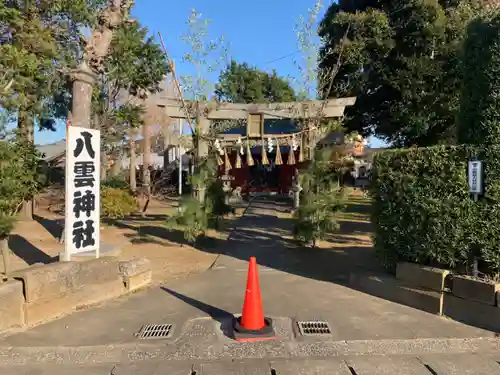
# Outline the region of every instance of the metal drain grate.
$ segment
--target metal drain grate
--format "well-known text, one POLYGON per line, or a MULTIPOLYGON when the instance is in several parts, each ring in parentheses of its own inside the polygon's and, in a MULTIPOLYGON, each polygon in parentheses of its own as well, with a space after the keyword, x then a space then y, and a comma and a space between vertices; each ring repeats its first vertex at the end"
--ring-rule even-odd
POLYGON ((331 330, 327 321, 298 321, 297 323, 299 330, 300 334, 304 336, 325 335, 331 334, 331 330))
POLYGON ((143 326, 137 335, 138 339, 159 339, 168 338, 171 336, 173 329, 173 324, 149 324, 144 326, 143 326))

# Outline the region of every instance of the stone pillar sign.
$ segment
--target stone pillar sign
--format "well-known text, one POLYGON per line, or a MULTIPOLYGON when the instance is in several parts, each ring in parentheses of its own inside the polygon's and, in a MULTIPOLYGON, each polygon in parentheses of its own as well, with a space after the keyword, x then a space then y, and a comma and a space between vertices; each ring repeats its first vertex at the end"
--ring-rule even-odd
POLYGON ((65 198, 65 244, 64 261, 70 261, 72 255, 83 253, 95 253, 95 257, 99 258, 100 231, 100 131, 71 126, 67 130, 65 198))

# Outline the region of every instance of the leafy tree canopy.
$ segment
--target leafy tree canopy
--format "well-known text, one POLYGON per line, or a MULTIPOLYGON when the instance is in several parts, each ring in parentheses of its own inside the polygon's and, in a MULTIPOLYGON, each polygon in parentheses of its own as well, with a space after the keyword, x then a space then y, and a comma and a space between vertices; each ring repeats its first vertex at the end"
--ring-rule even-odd
POLYGON ((148 31, 137 22, 123 23, 113 36, 109 54, 105 62, 105 69, 99 78, 98 84, 94 87, 93 104, 93 110, 95 122, 94 126, 100 126, 106 146, 113 144, 120 144, 132 128, 138 128, 143 124, 146 111, 144 101, 150 93, 156 93, 159 89, 159 85, 169 71, 165 56, 159 45, 152 38, 147 36, 148 31))
POLYGON ((8 110, 15 110, 20 107, 31 108, 42 104, 40 99, 44 97, 50 89, 54 68, 53 60, 57 58, 57 50, 55 41, 50 32, 37 17, 28 17, 22 10, 8 7, 4 4, 0 4, 0 24, 2 28, 2 35, 0 47, 0 65, 2 72, 2 87, 8 87, 2 98, 2 107, 8 110))
POLYGON ((495 12, 492 16, 488 15, 477 19, 471 23, 468 29, 468 35, 464 46, 463 61, 464 71, 460 112, 458 118, 458 136, 460 143, 479 145, 497 145, 500 134, 500 109, 498 100, 500 93, 500 12, 495 12))
POLYGON ((16 216, 22 204, 26 199, 30 199, 39 191, 42 186, 40 176, 38 173, 39 164, 41 157, 31 142, 27 142, 23 137, 12 135, 5 138, 0 133, 0 240, 9 234, 13 227, 16 216))
POLYGON ((0 4, 0 66, 2 73, 0 84, 0 105, 11 112, 26 111, 32 122, 37 119, 40 127, 53 128, 55 118, 66 117, 70 95, 67 84, 67 75, 70 69, 76 65, 82 53, 83 47, 82 30, 96 24, 99 11, 109 1, 105 0, 7 0, 0 4))
POLYGON ((130 95, 137 96, 143 96, 147 92, 157 92, 159 89, 159 84, 169 71, 165 56, 159 45, 152 38, 147 36, 148 30, 135 21, 130 23, 125 23, 120 26, 113 38, 109 55, 107 59, 105 73, 116 89, 125 89, 130 95))
POLYGON ((296 97, 295 93, 289 82, 284 78, 279 76, 276 71, 269 73, 262 71, 250 66, 246 63, 238 63, 233 60, 220 75, 219 82, 216 87, 215 93, 219 101, 247 103, 253 102, 257 103, 294 101, 296 97))
POLYGON ((331 6, 323 19, 319 32, 324 41, 320 56, 320 76, 326 76, 340 61, 340 67, 336 76, 331 96, 357 96, 357 104, 347 110, 348 119, 346 126, 349 131, 358 131, 364 135, 375 134, 398 146, 419 145, 429 145, 439 143, 454 143, 456 138, 455 118, 458 110, 462 69, 459 58, 467 24, 477 11, 476 0, 450 1, 427 0, 393 1, 374 0, 356 1, 345 0, 331 6))

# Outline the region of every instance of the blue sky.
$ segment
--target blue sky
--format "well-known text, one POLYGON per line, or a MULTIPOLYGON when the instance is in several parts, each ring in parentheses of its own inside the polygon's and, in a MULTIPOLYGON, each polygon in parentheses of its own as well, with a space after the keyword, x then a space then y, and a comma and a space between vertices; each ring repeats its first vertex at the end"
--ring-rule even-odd
MULTIPOLYGON (((240 62, 246 62, 261 69, 270 71, 275 68, 281 76, 295 77, 299 76, 296 64, 302 58, 298 50, 295 28, 301 14, 307 15, 308 8, 314 7, 315 0, 254 0, 250 1, 206 0, 170 1, 164 0, 137 1, 132 15, 150 30, 150 34, 155 35, 161 33, 171 58, 176 61, 176 71, 178 75, 185 75, 193 73, 189 65, 182 63, 182 56, 188 51, 188 46, 179 38, 187 29, 186 22, 192 8, 201 13, 204 19, 210 19, 209 36, 215 39, 223 35, 229 46, 228 56, 240 62)), ((37 143, 50 143, 64 138, 65 134, 64 124, 60 124, 56 132, 36 132, 35 139, 37 143)), ((372 146, 379 146, 379 141, 372 142, 372 146)), ((327 0, 325 4, 331 3, 327 0)), ((216 79, 217 75, 211 78, 216 79)))

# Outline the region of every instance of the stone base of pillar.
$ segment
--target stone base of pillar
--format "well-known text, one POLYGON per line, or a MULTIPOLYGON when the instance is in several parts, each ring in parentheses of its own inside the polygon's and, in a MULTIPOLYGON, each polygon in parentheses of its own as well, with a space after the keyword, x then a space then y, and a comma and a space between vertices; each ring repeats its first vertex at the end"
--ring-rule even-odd
POLYGON ((300 192, 295 192, 294 195, 293 206, 294 210, 297 210, 299 208, 300 204, 300 192))

